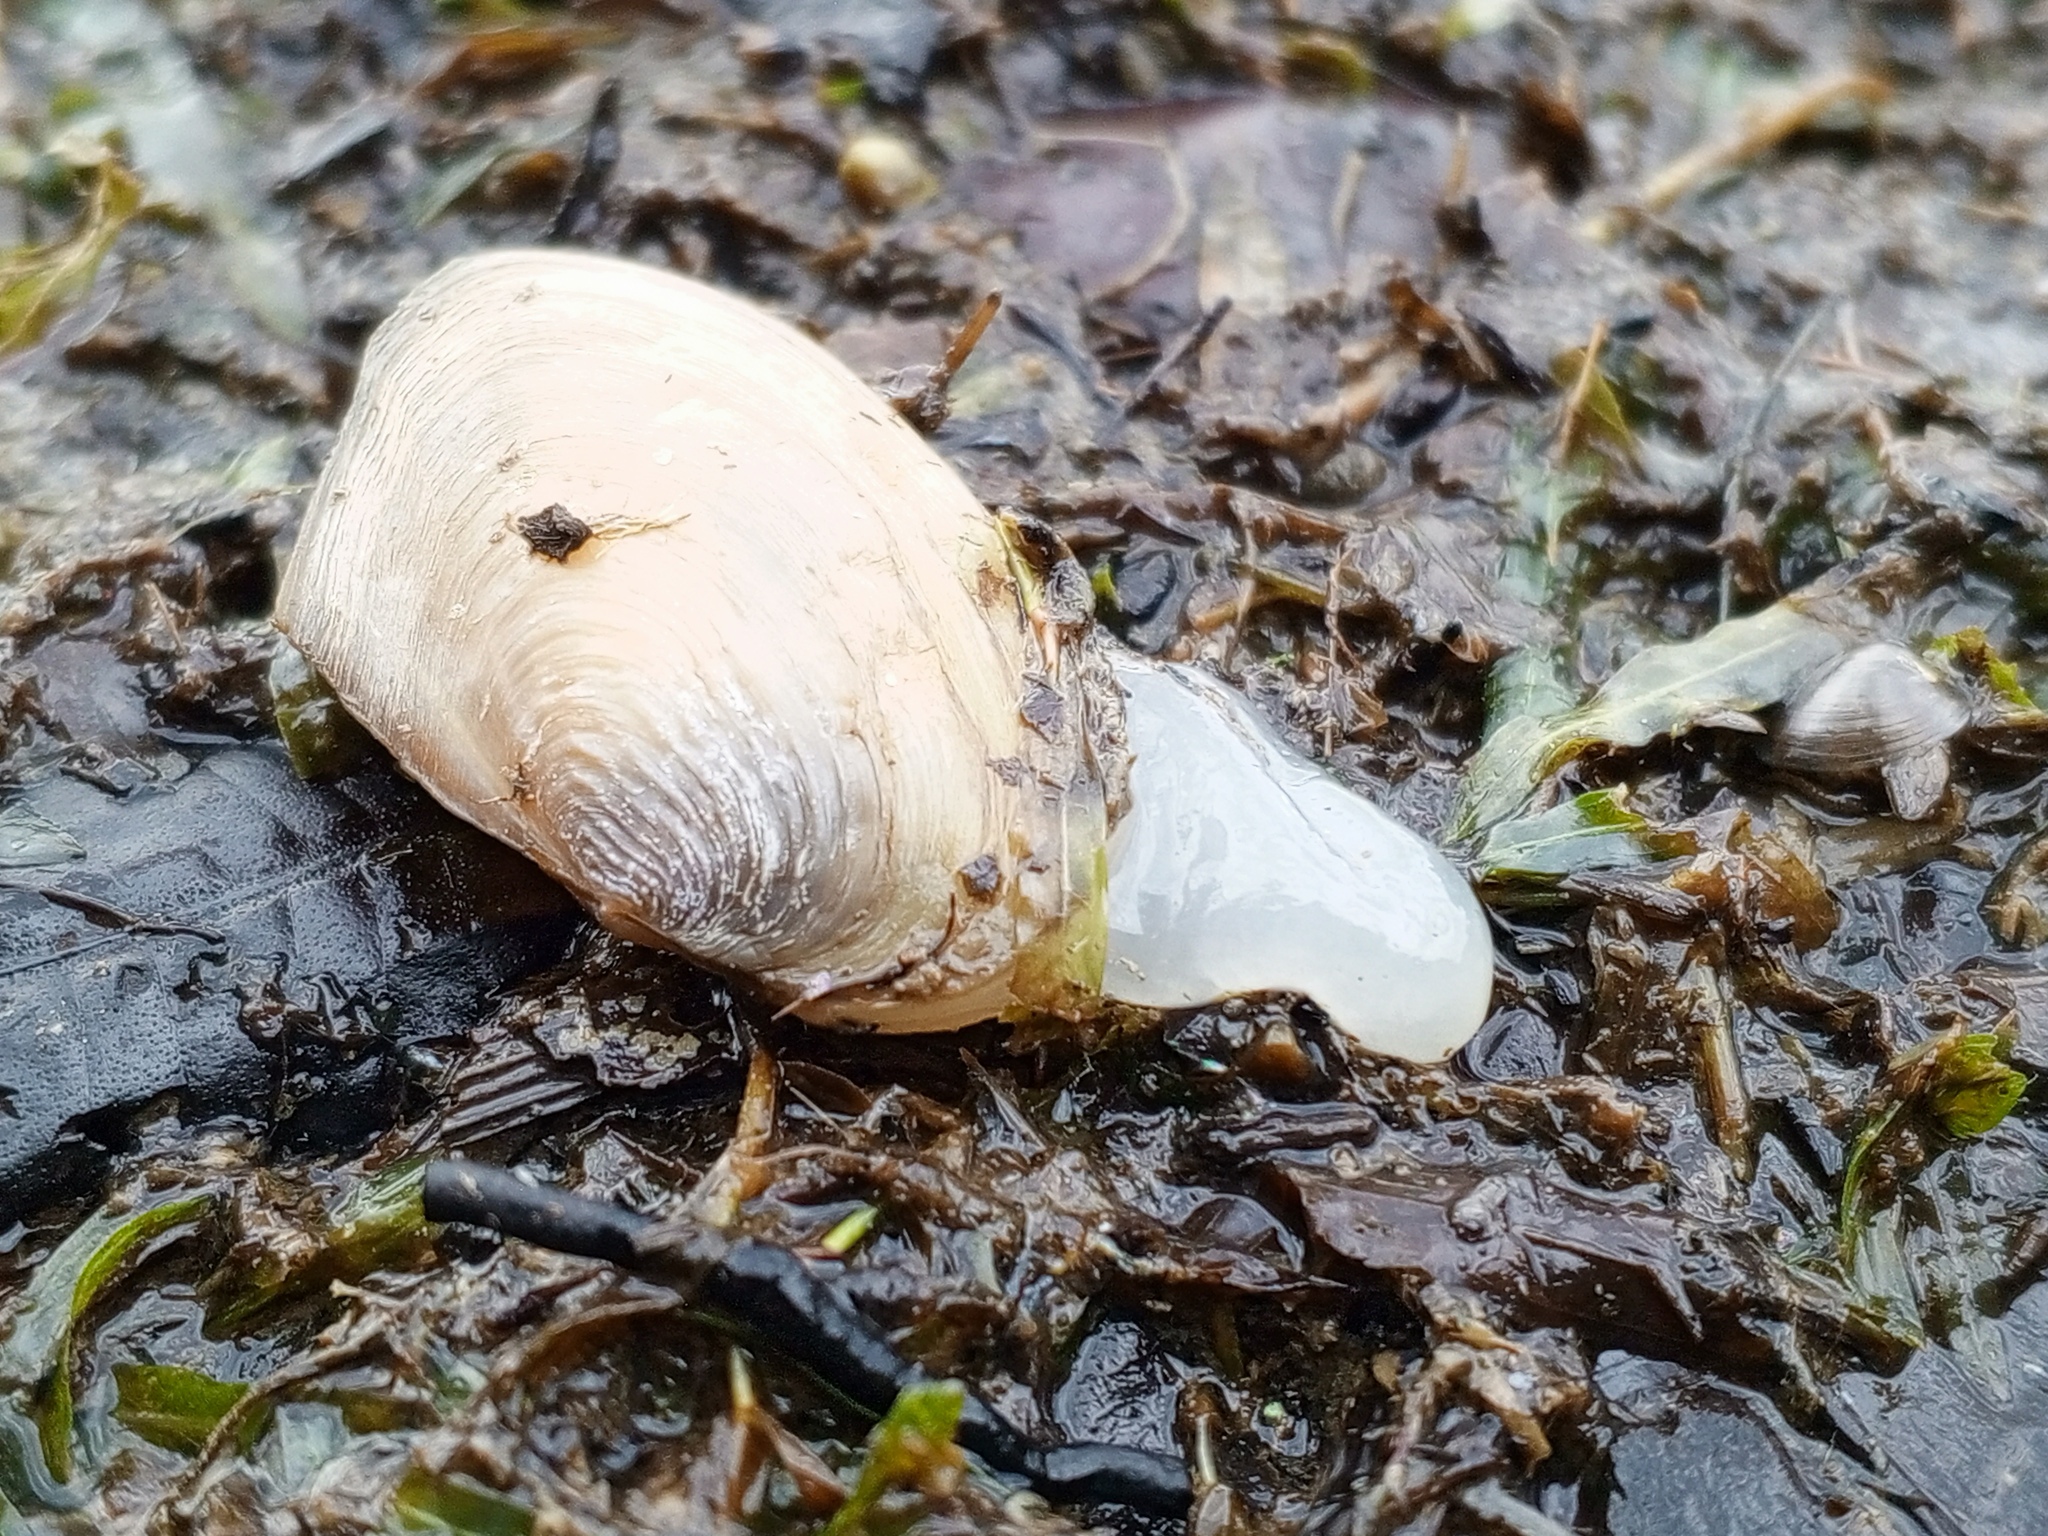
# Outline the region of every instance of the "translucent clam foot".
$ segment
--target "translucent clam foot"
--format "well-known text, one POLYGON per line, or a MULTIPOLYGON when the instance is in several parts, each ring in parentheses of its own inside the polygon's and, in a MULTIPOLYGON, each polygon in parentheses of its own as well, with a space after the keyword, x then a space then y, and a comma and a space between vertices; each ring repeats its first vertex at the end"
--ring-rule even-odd
POLYGON ((1128 699, 1128 732, 1135 758, 1130 806, 1109 843, 1110 932, 1104 991, 1111 998, 1150 1007, 1187 1007, 1255 991, 1293 991, 1313 998, 1340 1031, 1371 1051, 1418 1061, 1440 1060, 1468 1040, 1486 1015, 1492 983, 1492 952, 1486 921, 1465 880, 1431 844, 1281 744, 1233 691, 1193 669, 1119 657, 1116 672, 1128 699))

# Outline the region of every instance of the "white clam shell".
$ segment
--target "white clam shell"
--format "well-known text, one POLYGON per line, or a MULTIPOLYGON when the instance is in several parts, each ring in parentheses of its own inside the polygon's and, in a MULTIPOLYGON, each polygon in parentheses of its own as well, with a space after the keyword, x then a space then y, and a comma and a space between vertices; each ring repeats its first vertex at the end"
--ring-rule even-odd
POLYGON ((1856 646, 1810 677, 1789 700, 1771 741, 1771 756, 1780 765, 1825 781, 1881 777, 1898 815, 1918 820, 1932 813, 1946 792, 1950 765, 1946 743, 1969 722, 1969 707, 1925 662, 1901 645, 1880 641, 1856 646))
POLYGON ((1492 948, 1486 920, 1466 881, 1423 839, 1278 742, 1234 691, 1200 672, 1120 657, 1115 671, 1128 696, 1126 718, 1133 758, 1129 809, 1111 835, 1106 994, 1141 1006, 1182 1007, 1251 991, 1294 991, 1313 998, 1336 1028, 1372 1051, 1425 1061, 1443 1058, 1468 1040, 1486 1016, 1492 985, 1492 948))
POLYGON ((448 808, 535 858, 618 932, 748 977, 807 1016, 943 1029, 993 1015, 1010 1002, 1015 956, 1061 917, 1065 853, 1034 830, 1032 798, 1053 794, 1023 769, 1045 745, 1019 716, 1020 687, 1040 652, 1020 609, 1002 533, 953 472, 856 376, 791 327, 707 286, 612 258, 516 250, 457 260, 417 289, 373 338, 351 411, 311 503, 279 598, 278 621, 356 715, 448 808), (517 523, 557 505, 592 531, 561 561, 531 549, 517 523))
POLYGON ((1088 1007, 1098 995, 1169 1008, 1273 989, 1307 994, 1368 1048, 1427 1061, 1457 1048, 1483 1019, 1492 977, 1487 927, 1467 886, 1435 850, 1276 742, 1223 684, 1122 654, 1073 618, 1030 528, 1013 544, 946 464, 857 377, 792 328, 713 288, 609 258, 550 251, 498 253, 455 261, 414 292, 372 340, 352 409, 306 515, 279 598, 278 621, 359 719, 450 809, 538 860, 614 930, 745 978, 807 1018, 940 1030, 1024 1006, 1088 1007), (1126 784, 1126 716, 1137 756, 1126 823, 1106 841, 1126 784))

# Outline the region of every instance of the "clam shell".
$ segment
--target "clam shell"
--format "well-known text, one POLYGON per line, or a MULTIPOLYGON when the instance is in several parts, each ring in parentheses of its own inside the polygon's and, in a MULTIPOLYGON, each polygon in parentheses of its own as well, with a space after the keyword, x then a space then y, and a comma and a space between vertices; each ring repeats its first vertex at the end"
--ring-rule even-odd
POLYGON ((1807 680, 1788 701, 1773 740, 1773 758, 1783 766, 1819 775, 1866 773, 1948 741, 1969 721, 1967 705, 1923 662, 1903 646, 1878 641, 1852 649, 1807 680))
POLYGON ((712 288, 624 261, 555 251, 511 251, 456 260, 416 290, 373 337, 350 413, 309 507, 279 598, 278 623, 405 769, 454 812, 532 856, 617 932, 746 977, 806 1017, 858 1019, 896 1028, 952 1028, 1001 1011, 1033 957, 1087 955, 1099 914, 1105 802, 1089 767, 1075 666, 1049 677, 1003 533, 952 471, 851 372, 794 329, 712 288))
POLYGON ((1911 820, 1929 813, 1945 791, 1948 774, 1946 744, 1969 720, 1968 706, 1921 659, 1901 645, 1875 641, 1850 650, 1806 681, 1788 701, 1772 739, 1771 756, 1779 765, 1821 779, 1843 781, 1882 776, 1898 813, 1911 820))

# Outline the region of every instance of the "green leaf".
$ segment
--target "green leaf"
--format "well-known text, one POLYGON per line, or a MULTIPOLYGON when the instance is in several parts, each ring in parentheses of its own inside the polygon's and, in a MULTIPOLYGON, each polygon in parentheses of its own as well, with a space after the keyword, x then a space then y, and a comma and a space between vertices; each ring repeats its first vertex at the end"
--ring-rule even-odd
POLYGON ((422 1157, 398 1163, 355 1185, 329 1214, 327 1227, 310 1247, 295 1247, 289 1256, 232 1279, 220 1291, 221 1305, 211 1310, 210 1321, 215 1328, 232 1331, 263 1308, 282 1298, 335 1279, 356 1279, 377 1269, 409 1262, 417 1255, 429 1232, 421 1198, 425 1161, 422 1157))
POLYGON ((1585 869, 1637 866, 1698 851, 1697 840, 1685 832, 1664 832, 1627 806, 1625 787, 1589 791, 1547 811, 1494 826, 1478 854, 1483 880, 1546 880, 1585 869))
POLYGON ((198 1452, 214 1428, 249 1390, 246 1382, 223 1381, 182 1366, 123 1362, 112 1367, 118 1393, 114 1416, 119 1422, 153 1444, 188 1455, 198 1452))
POLYGON ((2016 665, 1997 654, 1982 626, 1970 626, 1953 633, 1939 637, 1928 646, 1929 654, 1950 660, 1962 666, 1978 671, 1995 694, 2014 710, 2032 713, 2038 708, 2022 683, 2016 665))
MULTIPOLYGON (((1579 441, 1601 444, 1624 459, 1633 458, 1636 450, 1635 437, 1621 399, 1610 377, 1596 364, 1589 375, 1580 411, 1579 441)), ((1586 364, 1586 348, 1578 347, 1561 352, 1554 358, 1551 371, 1553 380, 1566 391, 1574 388, 1586 364)))
POLYGON ((1018 952, 1012 987, 1020 1016, 1027 1017, 1034 1011, 1058 1014, 1077 1007, 1077 1001, 1100 994, 1108 949, 1108 860, 1102 807, 1076 795, 1062 806, 1068 830, 1064 847, 1069 848, 1067 910, 1018 952))
POLYGON ((339 776, 362 761, 372 748, 371 738, 349 714, 324 681, 293 645, 281 645, 268 669, 274 722, 295 772, 303 779, 316 780, 339 776))
POLYGON ((1886 1066, 1882 1091, 1890 1097, 1870 1118, 1851 1148, 1844 1170, 1840 1219, 1843 1251, 1853 1261, 1858 1237, 1868 1220, 1863 1189, 1873 1154, 1912 1110, 1923 1114, 1955 1137, 1983 1136, 2000 1123, 2023 1095, 2029 1080, 2006 1062, 2010 1047, 2007 1037, 1997 1032, 1963 1033, 1958 1029, 1925 1041, 1895 1058, 1886 1066))
POLYGON ((1469 766, 1459 805, 1459 822, 1453 834, 1464 837, 1516 812, 1534 789, 1533 783, 1508 795, 1485 795, 1476 790, 1472 773, 1483 771, 1487 762, 1511 763, 1543 754, 1553 721, 1570 712, 1580 702, 1561 653, 1548 647, 1531 647, 1505 655, 1494 663, 1486 679, 1487 721, 1483 744, 1469 766))
POLYGON ((60 865, 85 856, 86 848, 64 828, 19 806, 12 806, 0 811, 0 869, 46 867, 60 865))
POLYGON ((1541 722, 1491 735, 1468 762, 1456 831, 1468 837, 1516 813, 1546 776, 1592 746, 1632 748, 1703 725, 1743 725, 1751 712, 1778 702, 1816 666, 1838 654, 1843 644, 1835 632, 1786 601, 1757 614, 1724 622, 1694 640, 1651 647, 1627 661, 1587 704, 1541 722))
POLYGON ((964 1387, 951 1380, 907 1386, 900 1391, 889 1412, 869 1436, 866 1454, 853 1491, 827 1526, 823 1536, 897 1536, 925 1513, 923 1499, 900 1500, 893 1495, 921 1492, 957 1473, 963 1459, 952 1441, 964 1404, 964 1387))
POLYGON ((74 1329, 100 1292, 141 1248, 172 1230, 195 1223, 210 1210, 214 1196, 203 1194, 179 1197, 140 1211, 99 1211, 82 1222, 37 1269, 28 1286, 7 1313, 7 1335, 0 1347, 0 1388, 31 1396, 43 1457, 51 1474, 60 1482, 69 1481, 72 1469, 71 1353, 74 1329))
POLYGON ((1588 460, 1598 463, 1593 455, 1583 452, 1573 455, 1573 464, 1545 476, 1541 484, 1524 502, 1525 517, 1541 531, 1543 557, 1550 566, 1559 566, 1565 552, 1565 536, 1580 512, 1593 505, 1603 489, 1604 475, 1586 471, 1588 460))
POLYGON ((1371 88, 1374 73, 1361 50, 1348 38, 1333 30, 1317 27, 1301 27, 1288 31, 1282 38, 1278 49, 1288 79, 1301 87, 1339 94, 1362 94, 1371 88))
POLYGON ((435 0, 436 9, 443 14, 466 25, 487 26, 510 25, 531 22, 533 14, 520 0, 435 0))
POLYGON ((394 1491, 390 1508, 393 1528, 400 1531, 440 1532, 450 1536, 531 1536, 535 1515, 529 1505, 460 1474, 434 1474, 416 1467, 407 1472, 394 1491))
POLYGON ((1953 1136, 1968 1137, 1985 1135, 2003 1120, 2026 1090, 2027 1078, 2006 1063, 2007 1042, 2000 1034, 1983 1032, 1963 1035, 1943 1052, 1937 1074, 1928 1092, 1929 1107, 1944 1129, 1953 1136))
POLYGON ((1546 721, 1570 710, 1579 703, 1579 692, 1569 676, 1564 656, 1554 649, 1533 646, 1504 655, 1490 669, 1486 682, 1487 732, 1489 738, 1519 718, 1546 721))
POLYGON ((832 107, 850 107, 858 104, 866 97, 866 85, 860 68, 849 63, 838 63, 827 67, 818 84, 818 96, 822 104, 832 107))
POLYGON ((418 1157, 398 1162, 355 1185, 332 1212, 331 1245, 355 1256, 354 1268, 360 1273, 374 1266, 375 1258, 389 1251, 394 1241, 407 1248, 427 1229, 422 1193, 427 1159, 418 1157))
POLYGON ((46 0, 33 12, 53 49, 53 62, 93 90, 109 128, 118 128, 128 158, 153 203, 203 222, 221 247, 220 268, 241 302, 272 332, 288 340, 303 340, 310 331, 311 309, 296 251, 256 174, 263 160, 255 135, 202 80, 177 32, 148 0, 46 0))
POLYGON ((461 153, 427 176, 408 200, 408 216, 416 227, 425 228, 470 195, 494 170, 537 151, 563 149, 580 142, 584 129, 582 120, 551 116, 534 120, 517 120, 497 125, 478 145, 461 153))
POLYGON ((56 316, 88 292, 101 263, 119 232, 141 207, 142 186, 120 163, 109 159, 99 165, 90 201, 75 230, 65 239, 40 246, 23 246, 0 254, 0 357, 36 343, 56 316))
POLYGON ((1840 652, 1843 643, 1833 631, 1791 605, 1780 603, 1758 614, 1725 622, 1693 641, 1648 648, 1625 663, 1568 726, 1575 733, 1610 746, 1637 747, 1704 722, 1739 715, 1779 702, 1802 677, 1840 652))
POLYGON ((1109 562, 1103 559, 1090 570, 1090 584, 1099 612, 1113 617, 1121 612, 1120 598, 1115 583, 1114 573, 1109 562))
POLYGON ((1899 1118, 1904 1108, 1904 1101, 1894 1101, 1865 1125, 1852 1145, 1844 1165, 1839 1224, 1845 1262, 1853 1265, 1859 1236, 1867 1223, 1867 1214, 1863 1205, 1863 1191, 1871 1159, 1878 1145, 1899 1118))

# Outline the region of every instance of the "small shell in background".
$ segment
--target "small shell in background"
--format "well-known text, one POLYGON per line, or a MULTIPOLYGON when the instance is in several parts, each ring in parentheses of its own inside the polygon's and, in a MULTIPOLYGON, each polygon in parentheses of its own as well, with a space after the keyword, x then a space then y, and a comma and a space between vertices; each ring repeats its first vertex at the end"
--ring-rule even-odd
POLYGON ((1893 642, 1872 642, 1853 648, 1809 678, 1788 700, 1771 742, 1771 758, 1777 765, 1822 781, 1848 783, 1876 778, 1882 780, 1895 813, 1907 821, 1931 816, 1946 793, 1951 768, 1947 743, 1968 723, 1971 714, 1965 701, 1913 652, 1893 642))
POLYGON ((868 131, 849 140, 842 153, 837 172, 844 192, 864 211, 874 216, 887 216, 930 199, 939 189, 939 184, 909 143, 893 135, 868 131))

